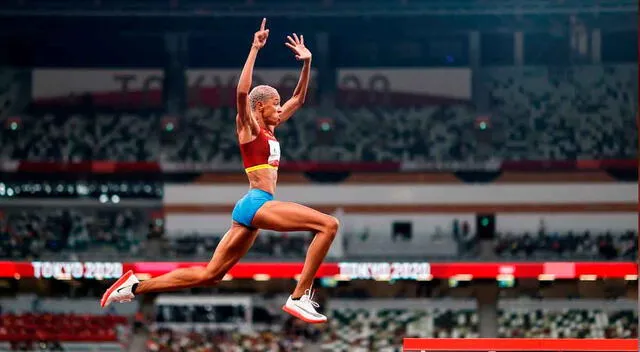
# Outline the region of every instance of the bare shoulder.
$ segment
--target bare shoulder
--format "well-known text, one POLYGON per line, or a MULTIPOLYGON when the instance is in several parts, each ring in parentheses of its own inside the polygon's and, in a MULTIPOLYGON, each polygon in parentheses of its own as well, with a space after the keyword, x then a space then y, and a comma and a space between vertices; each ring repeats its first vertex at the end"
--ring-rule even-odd
POLYGON ((236 117, 236 132, 238 139, 239 144, 244 144, 248 143, 252 141, 257 137, 255 133, 253 133, 252 128, 242 123, 241 117, 238 114, 236 117))

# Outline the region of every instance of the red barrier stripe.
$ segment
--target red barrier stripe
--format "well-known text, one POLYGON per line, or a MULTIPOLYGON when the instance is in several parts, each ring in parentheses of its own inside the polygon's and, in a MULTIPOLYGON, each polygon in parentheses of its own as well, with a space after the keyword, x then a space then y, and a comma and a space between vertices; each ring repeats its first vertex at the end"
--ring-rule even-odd
POLYGON ((429 339, 408 338, 403 340, 403 351, 419 351, 423 350, 432 351, 507 351, 515 352, 526 351, 547 352, 545 351, 564 352, 625 352, 638 351, 639 344, 637 339, 519 339, 497 339, 493 338, 479 339, 470 339, 439 338, 429 339))

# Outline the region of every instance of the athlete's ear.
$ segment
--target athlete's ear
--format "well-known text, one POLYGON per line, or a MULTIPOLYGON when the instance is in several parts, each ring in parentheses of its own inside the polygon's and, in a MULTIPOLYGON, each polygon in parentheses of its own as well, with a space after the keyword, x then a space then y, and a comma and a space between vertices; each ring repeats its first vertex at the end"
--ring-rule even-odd
POLYGON ((257 103, 256 101, 256 110, 258 111, 262 111, 264 106, 263 102, 262 101, 258 101, 257 103))

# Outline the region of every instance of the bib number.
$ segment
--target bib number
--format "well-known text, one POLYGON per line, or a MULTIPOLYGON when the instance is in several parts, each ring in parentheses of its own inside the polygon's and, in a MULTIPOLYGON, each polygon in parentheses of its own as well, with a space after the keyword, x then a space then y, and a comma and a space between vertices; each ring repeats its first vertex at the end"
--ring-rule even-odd
POLYGON ((268 141, 270 151, 268 159, 269 164, 280 161, 280 147, 279 142, 271 140, 268 141))

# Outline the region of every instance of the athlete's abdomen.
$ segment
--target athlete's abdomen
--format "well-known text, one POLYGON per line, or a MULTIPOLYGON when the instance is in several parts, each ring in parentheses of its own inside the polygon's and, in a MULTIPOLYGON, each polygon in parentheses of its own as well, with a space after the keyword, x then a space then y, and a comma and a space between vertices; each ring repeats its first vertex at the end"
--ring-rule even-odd
POLYGON ((247 173, 250 188, 254 189, 254 188, 263 190, 272 194, 275 194, 278 175, 277 169, 262 169, 253 172, 247 173))

